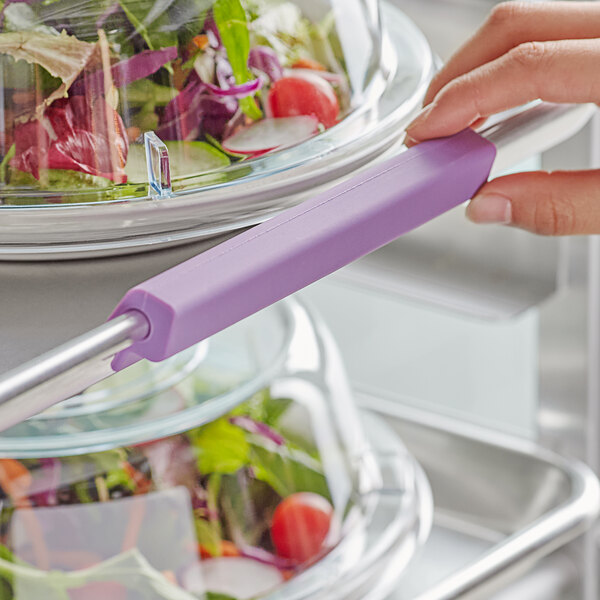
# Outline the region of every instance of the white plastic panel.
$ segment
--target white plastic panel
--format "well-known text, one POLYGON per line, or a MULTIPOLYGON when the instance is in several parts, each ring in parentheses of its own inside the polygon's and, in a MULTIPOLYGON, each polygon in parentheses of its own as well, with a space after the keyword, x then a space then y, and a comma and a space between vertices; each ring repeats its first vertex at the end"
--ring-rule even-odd
POLYGON ((397 296, 369 291, 332 277, 309 288, 303 294, 322 313, 340 346, 351 381, 356 388, 380 396, 391 397, 399 401, 440 412, 466 420, 531 438, 535 437, 535 419, 538 391, 538 322, 537 311, 531 310, 516 319, 494 322, 476 319, 399 299, 397 296))

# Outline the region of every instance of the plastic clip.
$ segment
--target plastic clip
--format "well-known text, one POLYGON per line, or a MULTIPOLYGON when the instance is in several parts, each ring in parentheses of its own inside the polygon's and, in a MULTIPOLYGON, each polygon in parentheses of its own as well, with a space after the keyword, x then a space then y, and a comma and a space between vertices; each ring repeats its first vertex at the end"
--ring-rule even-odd
POLYGON ((159 197, 165 197, 170 195, 172 191, 171 182, 170 166, 168 150, 163 141, 153 132, 145 132, 144 138, 148 180, 151 193, 153 192, 159 197))

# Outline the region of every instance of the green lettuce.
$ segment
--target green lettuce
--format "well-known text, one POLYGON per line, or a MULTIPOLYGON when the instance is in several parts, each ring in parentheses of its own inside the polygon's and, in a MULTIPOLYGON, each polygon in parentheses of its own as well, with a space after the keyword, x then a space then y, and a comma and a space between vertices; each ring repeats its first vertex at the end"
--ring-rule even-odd
MULTIPOLYGON (((247 15, 240 0, 216 0, 213 7, 213 16, 234 75, 235 80, 238 85, 246 83, 254 78, 248 68, 248 60, 250 48, 250 40, 247 15)), ((262 114, 253 96, 249 96, 239 100, 241 110, 252 119, 257 120, 261 118, 262 114)))

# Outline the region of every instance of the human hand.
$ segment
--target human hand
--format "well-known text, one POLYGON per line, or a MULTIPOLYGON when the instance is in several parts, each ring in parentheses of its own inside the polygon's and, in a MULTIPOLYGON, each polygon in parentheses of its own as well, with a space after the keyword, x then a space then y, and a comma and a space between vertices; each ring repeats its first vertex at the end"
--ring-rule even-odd
MULTIPOLYGON (((424 102, 425 108, 407 128, 406 144, 412 145, 431 138, 449 136, 469 126, 476 126, 489 116, 539 98, 550 102, 565 103, 600 102, 600 1, 580 2, 565 1, 546 3, 507 2, 497 5, 483 25, 448 62, 432 81, 424 102)), ((467 216, 476 223, 496 223, 509 224, 543 235, 600 234, 600 169, 587 171, 521 173, 494 179, 482 187, 467 207, 467 216)))

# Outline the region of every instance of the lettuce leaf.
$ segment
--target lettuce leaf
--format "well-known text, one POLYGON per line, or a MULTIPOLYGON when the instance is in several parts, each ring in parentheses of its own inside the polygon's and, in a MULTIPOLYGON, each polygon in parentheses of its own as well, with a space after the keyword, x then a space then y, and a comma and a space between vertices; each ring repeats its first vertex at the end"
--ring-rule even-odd
POLYGON ((189 433, 187 433, 196 452, 198 468, 201 474, 206 475, 214 473, 229 474, 234 473, 248 464, 250 447, 243 430, 229 423, 228 419, 222 418, 189 433))
POLYGON ((0 33, 0 53, 10 55, 16 60, 23 60, 31 64, 39 65, 63 83, 44 100, 36 109, 36 116, 41 117, 45 108, 58 98, 66 97, 68 89, 86 66, 98 59, 97 45, 81 41, 63 31, 60 35, 54 35, 37 31, 21 31, 19 32, 0 33))
MULTIPOLYGON (((234 75, 235 80, 238 85, 245 83, 254 78, 248 68, 248 60, 250 49, 250 40, 247 15, 240 0, 217 0, 213 6, 213 16, 234 75)), ((239 100, 241 110, 253 120, 261 119, 262 114, 253 96, 249 96, 239 100)))
POLYGON ((114 582, 122 584, 126 588, 134 591, 142 597, 158 600, 198 600, 195 596, 167 580, 161 573, 154 569, 137 549, 133 549, 103 562, 91 568, 71 572, 55 571, 43 571, 23 563, 12 562, 0 556, 0 576, 14 582, 16 597, 29 598, 42 598, 46 600, 66 600, 70 598, 68 590, 74 590, 96 582, 114 582))

